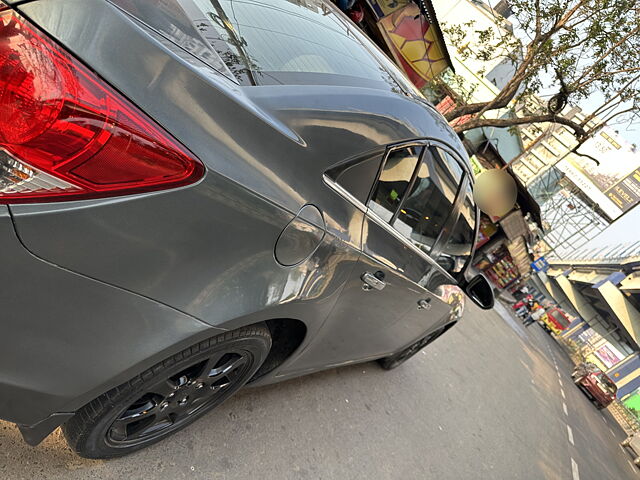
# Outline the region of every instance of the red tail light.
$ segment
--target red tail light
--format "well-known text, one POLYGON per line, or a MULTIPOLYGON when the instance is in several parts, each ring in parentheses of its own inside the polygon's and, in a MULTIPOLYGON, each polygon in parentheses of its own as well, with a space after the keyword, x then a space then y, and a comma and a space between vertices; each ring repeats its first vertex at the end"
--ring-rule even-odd
POLYGON ((204 166, 166 132, 93 73, 15 12, 0 12, 0 203, 48 202, 129 194, 165 189, 193 183, 203 176, 204 166))

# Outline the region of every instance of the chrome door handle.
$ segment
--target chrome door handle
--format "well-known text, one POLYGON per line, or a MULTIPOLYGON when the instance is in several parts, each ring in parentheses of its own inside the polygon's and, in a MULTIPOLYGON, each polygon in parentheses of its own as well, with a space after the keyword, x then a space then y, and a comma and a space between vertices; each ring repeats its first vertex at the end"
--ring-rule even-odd
POLYGON ((422 299, 417 302, 418 304, 418 310, 422 310, 423 309, 428 310, 431 308, 431 304, 430 303, 431 299, 429 298, 425 299, 422 299))
POLYGON ((374 289, 379 291, 385 288, 386 284, 382 279, 385 275, 381 272, 377 272, 374 274, 369 272, 365 272, 360 277, 363 282, 362 288, 366 291, 374 289))

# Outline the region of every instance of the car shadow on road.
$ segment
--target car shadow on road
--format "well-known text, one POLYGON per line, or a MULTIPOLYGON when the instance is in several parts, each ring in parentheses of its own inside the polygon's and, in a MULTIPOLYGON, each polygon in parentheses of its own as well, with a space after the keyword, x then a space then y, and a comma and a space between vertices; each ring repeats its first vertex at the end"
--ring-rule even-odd
MULTIPOLYGON (((26 478, 86 478, 89 474, 100 476, 100 471, 116 463, 126 463, 127 459, 144 457, 148 459, 169 458, 177 454, 167 451, 169 442, 174 450, 177 444, 185 452, 192 451, 194 446, 193 437, 202 436, 209 447, 221 436, 211 432, 224 432, 224 439, 234 435, 242 438, 253 431, 256 421, 275 413, 282 408, 294 410, 293 403, 298 409, 301 400, 307 407, 320 408, 321 399, 308 398, 309 391, 340 391, 342 386, 347 392, 349 385, 353 386, 355 379, 365 376, 367 388, 381 382, 384 376, 387 382, 390 375, 373 362, 331 369, 270 385, 244 388, 222 405, 168 440, 121 459, 109 460, 90 460, 79 457, 68 447, 60 429, 56 430, 38 446, 33 448, 25 444, 18 429, 15 425, 0 420, 0 474, 6 468, 17 471, 26 478)), ((289 423, 286 428, 282 425, 272 431, 280 434, 293 426, 289 423)), ((231 460, 222 461, 222 466, 231 469, 231 460)), ((299 436, 301 431, 289 432, 291 436, 299 436)), ((347 406, 350 399, 344 397, 341 401, 347 406)), ((306 428, 304 423, 299 423, 300 430, 306 428)))

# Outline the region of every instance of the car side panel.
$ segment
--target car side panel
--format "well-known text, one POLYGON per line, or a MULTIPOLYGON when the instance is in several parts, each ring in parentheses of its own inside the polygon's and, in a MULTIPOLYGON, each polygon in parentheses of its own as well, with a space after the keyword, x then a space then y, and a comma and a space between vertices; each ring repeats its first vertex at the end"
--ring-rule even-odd
POLYGON ((15 235, 7 207, 0 206, 0 254, 2 261, 0 280, 2 287, 2 315, 0 322, 0 418, 21 424, 32 425, 57 412, 72 412, 97 396, 164 358, 197 341, 219 334, 224 330, 211 327, 188 315, 148 299, 82 276, 36 258, 25 250, 15 235))

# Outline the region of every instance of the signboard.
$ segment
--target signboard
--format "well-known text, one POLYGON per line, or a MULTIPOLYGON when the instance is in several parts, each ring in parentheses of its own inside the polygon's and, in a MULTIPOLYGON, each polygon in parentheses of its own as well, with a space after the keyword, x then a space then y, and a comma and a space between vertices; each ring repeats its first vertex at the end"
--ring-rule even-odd
POLYGON ((544 256, 542 256, 531 263, 531 266, 534 271, 539 272, 546 272, 549 268, 549 264, 544 256))
POLYGON ((471 163, 472 170, 474 177, 476 177, 481 173, 487 169, 481 164, 481 163, 477 156, 475 154, 470 157, 470 165, 471 163))
POLYGON ((565 173, 567 177, 601 208, 610 220, 614 220, 640 202, 640 152, 635 152, 634 147, 623 139, 611 129, 605 127, 604 129, 580 147, 579 151, 595 158, 599 161, 599 165, 589 158, 571 154, 565 159, 558 163, 558 168, 565 173))
POLYGON ((615 203, 618 208, 624 212, 634 207, 640 201, 640 168, 637 168, 624 179, 613 186, 607 193, 608 197, 615 203))
POLYGON ((612 368, 615 364, 619 363, 624 356, 614 347, 610 344, 605 344, 594 352, 594 353, 603 363, 607 368, 612 368))
POLYGON ((592 349, 592 353, 600 360, 607 369, 621 361, 625 356, 612 344, 604 339, 599 333, 595 332, 592 328, 588 328, 579 335, 578 338, 592 349))

